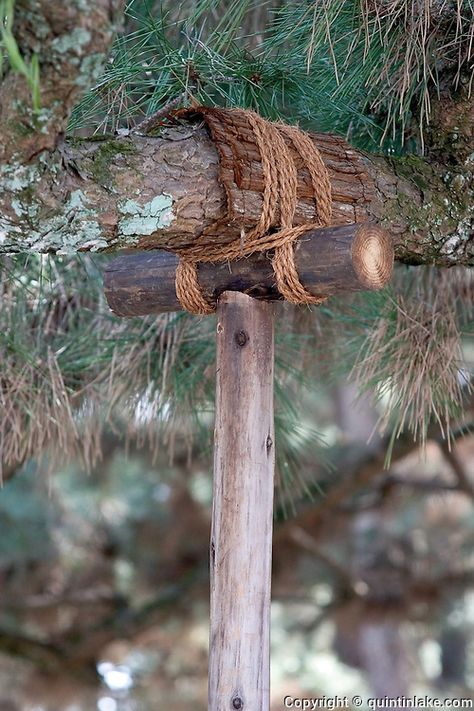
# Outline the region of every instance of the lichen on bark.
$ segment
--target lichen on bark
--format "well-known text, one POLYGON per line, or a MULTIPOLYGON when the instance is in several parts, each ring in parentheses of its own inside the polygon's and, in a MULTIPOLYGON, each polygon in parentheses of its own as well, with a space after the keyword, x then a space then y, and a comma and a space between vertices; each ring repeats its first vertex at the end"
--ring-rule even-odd
MULTIPOLYGON (((63 138, 70 113, 81 93, 97 79, 123 11, 124 0, 77 0, 61 4, 43 0, 17 0, 14 29, 20 50, 27 62, 33 54, 39 57, 41 80, 41 111, 31 109, 30 90, 23 76, 7 69, 0 84, 0 119, 3 133, 0 148, 0 251, 34 251, 109 250, 127 246, 139 248, 185 246, 206 230, 211 241, 222 238, 222 230, 229 229, 226 193, 218 178, 218 155, 206 131, 198 126, 177 127, 158 136, 112 136, 65 142, 63 138)), ((426 133, 427 156, 386 157, 364 156, 339 139, 326 137, 322 144, 330 147, 327 163, 333 177, 334 212, 336 223, 367 219, 380 221, 393 236, 398 260, 409 263, 474 265, 474 100, 463 90, 456 97, 440 95, 433 104, 432 122, 426 133)), ((249 190, 235 212, 239 218, 246 212, 258 221, 259 202, 249 190)), ((305 217, 312 217, 311 204, 305 217)))
POLYGON ((33 55, 38 58, 40 69, 40 111, 32 109, 30 87, 25 77, 7 66, 0 85, 0 122, 3 128, 3 139, 0 146, 0 160, 4 163, 10 161, 14 153, 27 161, 44 150, 53 150, 59 135, 64 132, 72 109, 81 94, 95 82, 101 74, 108 50, 122 16, 124 0, 73 0, 67 3, 52 3, 48 0, 18 0, 15 5, 13 32, 20 53, 27 64, 33 55))
POLYGON ((474 265, 474 163, 470 161, 460 164, 453 164, 448 167, 437 160, 431 161, 420 156, 408 156, 396 158, 380 159, 375 161, 379 204, 373 213, 393 235, 397 260, 412 264, 436 264, 440 266, 449 266, 457 264, 474 265))
MULTIPOLYGON (((205 229, 221 223, 226 214, 226 196, 218 177, 219 160, 215 147, 204 129, 190 131, 185 127, 176 130, 172 140, 166 137, 118 136, 74 140, 60 144, 55 152, 44 151, 30 166, 15 160, 0 169, 0 251, 26 250, 59 251, 75 249, 109 250, 124 247, 144 248, 182 246, 190 243, 205 229), (75 234, 67 234, 67 225, 75 234)), ((353 214, 353 196, 361 191, 366 196, 357 218, 380 221, 393 236, 399 260, 409 263, 474 265, 473 232, 473 163, 469 161, 463 166, 446 166, 418 157, 390 158, 362 156, 353 149, 345 151, 342 146, 341 160, 346 168, 335 186, 342 216, 345 198, 349 215, 353 214), (375 185, 375 192, 359 185, 360 171, 355 175, 349 169, 351 162, 364 161, 367 182, 375 185)), ((220 239, 218 231, 208 239, 220 239)))

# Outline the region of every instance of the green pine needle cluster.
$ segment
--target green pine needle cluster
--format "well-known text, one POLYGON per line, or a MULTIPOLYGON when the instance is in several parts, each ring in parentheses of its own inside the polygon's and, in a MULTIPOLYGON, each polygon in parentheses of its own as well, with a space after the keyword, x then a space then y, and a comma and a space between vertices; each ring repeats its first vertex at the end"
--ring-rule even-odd
POLYGON ((474 6, 471 0, 453 0, 445 3, 398 0, 347 0, 268 2, 252 0, 200 0, 179 5, 132 0, 127 9, 127 31, 117 39, 102 80, 86 95, 73 114, 70 130, 86 129, 106 132, 130 127, 176 99, 186 106, 191 102, 253 108, 266 117, 296 122, 309 130, 340 132, 361 148, 391 152, 422 150, 423 130, 430 118, 430 94, 438 90, 438 72, 451 75, 452 91, 473 81, 474 6))

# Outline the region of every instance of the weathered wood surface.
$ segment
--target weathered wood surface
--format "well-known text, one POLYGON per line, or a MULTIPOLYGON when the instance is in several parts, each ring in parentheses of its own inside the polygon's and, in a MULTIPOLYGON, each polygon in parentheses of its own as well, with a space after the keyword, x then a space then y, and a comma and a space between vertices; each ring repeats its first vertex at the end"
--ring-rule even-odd
MULTIPOLYGON (((299 240, 295 248, 295 262, 302 282, 311 293, 330 295, 342 292, 383 288, 390 278, 393 266, 393 246, 386 232, 376 225, 357 225, 353 224, 316 230, 299 240)), ((107 267, 104 274, 105 292, 110 307, 117 315, 124 316, 144 315, 182 309, 175 292, 175 273, 178 260, 175 254, 163 251, 150 251, 123 255, 114 259, 107 267)), ((229 263, 215 264, 200 264, 199 269, 199 281, 207 297, 216 298, 224 291, 241 291, 259 299, 275 300, 281 298, 277 290, 270 260, 266 254, 258 254, 229 263)))
POLYGON ((217 318, 217 382, 212 527, 210 548, 211 598, 209 681, 209 711, 269 711, 270 662, 269 653, 272 531, 274 472, 273 370, 273 308, 271 304, 257 301, 241 293, 227 292, 219 299, 217 318))

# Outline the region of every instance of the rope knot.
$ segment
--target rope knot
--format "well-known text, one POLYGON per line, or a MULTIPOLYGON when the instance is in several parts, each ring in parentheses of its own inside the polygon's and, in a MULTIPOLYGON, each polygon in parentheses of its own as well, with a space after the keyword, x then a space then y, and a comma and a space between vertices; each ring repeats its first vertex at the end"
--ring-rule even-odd
POLYGON ((194 314, 212 314, 216 309, 216 304, 204 295, 199 284, 197 266, 199 262, 218 262, 229 261, 258 252, 273 250, 272 263, 278 290, 287 301, 297 304, 319 304, 325 300, 325 296, 314 296, 301 284, 294 260, 294 244, 299 237, 309 230, 329 225, 331 221, 332 200, 329 176, 320 153, 309 136, 296 127, 267 121, 253 111, 240 109, 208 109, 202 107, 197 110, 204 118, 208 115, 214 119, 235 116, 244 121, 251 132, 259 154, 263 178, 262 208, 258 223, 247 233, 243 230, 232 242, 225 244, 197 244, 178 250, 180 261, 176 274, 176 294, 184 309, 194 314), (309 176, 314 204, 314 222, 294 227, 294 220, 298 198, 298 171, 294 155, 300 159, 309 176), (288 143, 294 148, 293 152, 289 150, 288 143))

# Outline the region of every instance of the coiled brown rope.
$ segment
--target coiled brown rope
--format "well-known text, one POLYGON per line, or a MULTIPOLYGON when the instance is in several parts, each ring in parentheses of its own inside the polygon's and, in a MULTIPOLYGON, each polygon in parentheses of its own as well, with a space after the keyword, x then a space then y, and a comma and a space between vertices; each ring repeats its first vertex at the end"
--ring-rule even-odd
POLYGON ((325 296, 313 296, 300 282, 294 259, 294 242, 307 231, 330 224, 332 200, 329 176, 320 154, 308 135, 296 128, 285 124, 268 122, 253 111, 234 109, 232 111, 245 117, 253 133, 260 156, 263 175, 263 198, 260 219, 254 228, 228 244, 196 245, 176 251, 181 257, 176 274, 176 294, 183 308, 194 314, 209 314, 215 312, 216 304, 205 297, 198 282, 197 266, 198 262, 214 262, 229 261, 246 256, 254 252, 274 250, 272 262, 278 289, 287 301, 297 304, 319 304, 325 300, 325 296), (292 154, 288 148, 285 137, 290 141, 310 176, 315 207, 315 219, 313 223, 294 227, 293 223, 297 202, 297 168, 292 154))

